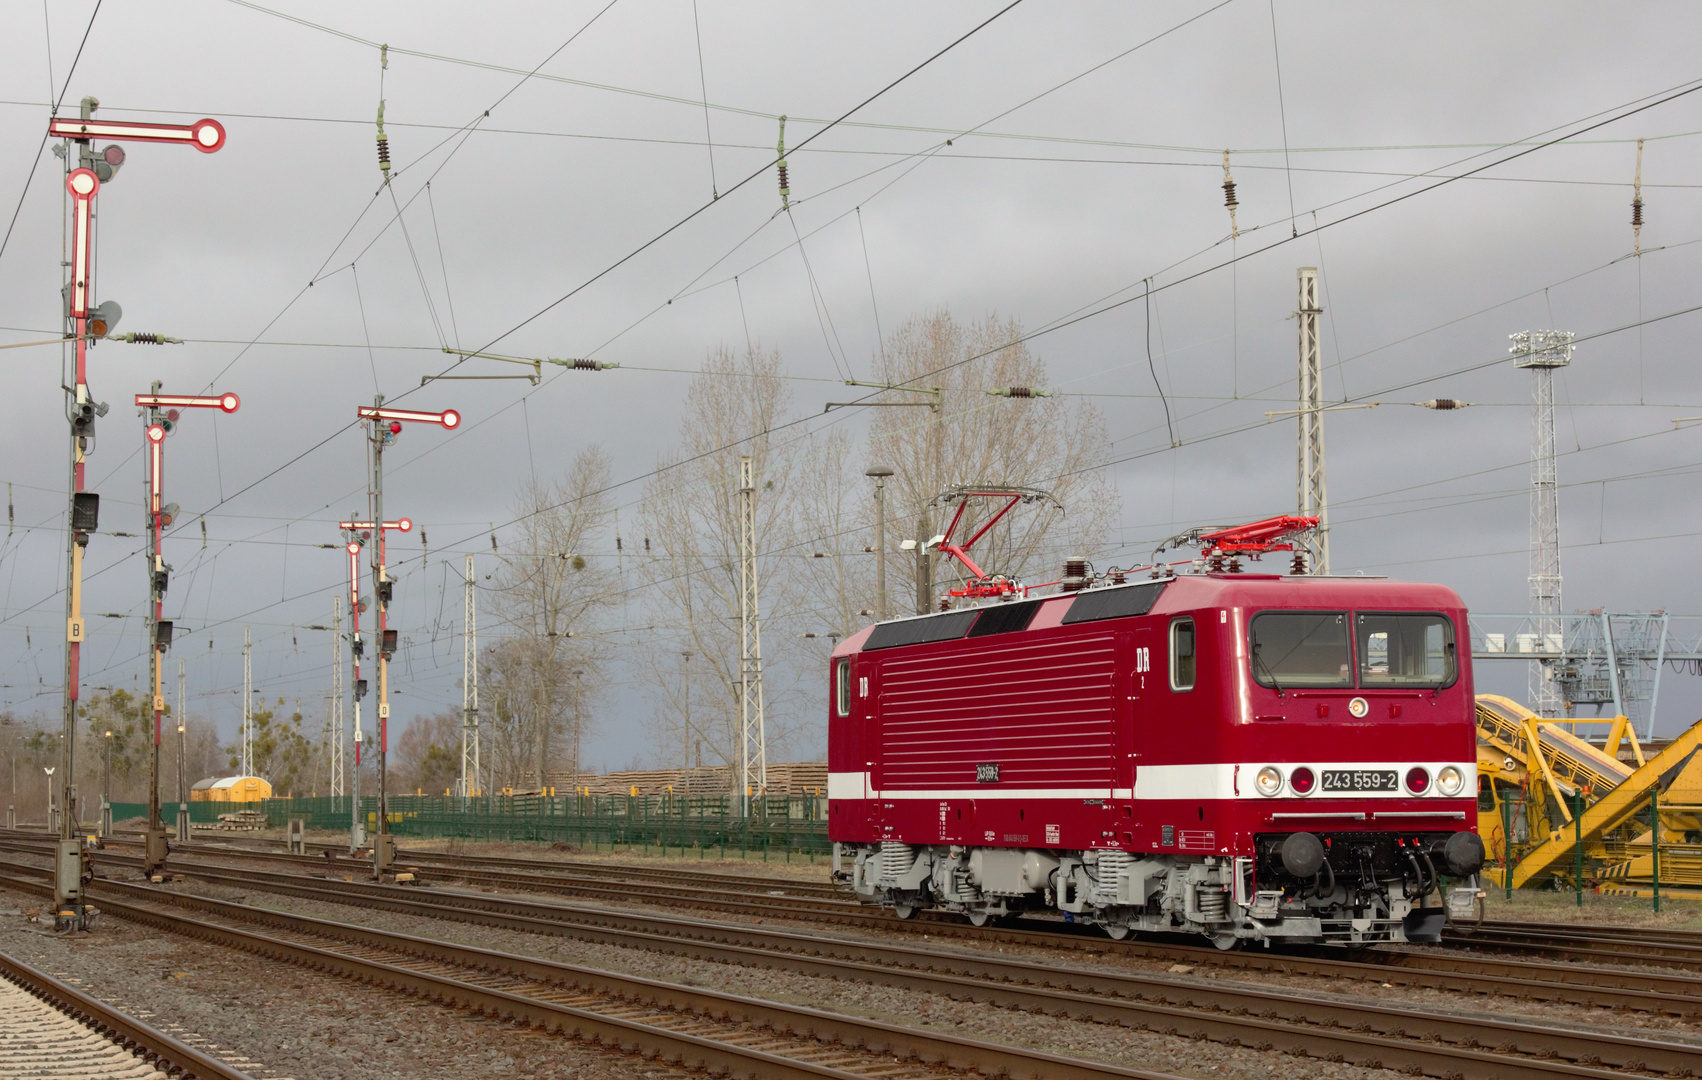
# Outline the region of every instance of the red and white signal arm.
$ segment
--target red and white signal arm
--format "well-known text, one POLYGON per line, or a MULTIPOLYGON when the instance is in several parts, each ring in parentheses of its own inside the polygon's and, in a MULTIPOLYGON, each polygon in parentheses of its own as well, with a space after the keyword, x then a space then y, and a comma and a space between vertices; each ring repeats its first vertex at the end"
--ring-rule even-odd
MULTIPOLYGON (((409 518, 402 518, 395 521, 386 521, 382 523, 382 529, 406 532, 411 531, 414 523, 409 518)), ((357 530, 371 530, 374 524, 370 521, 340 521, 339 528, 346 531, 357 530)))
POLYGON ((171 408, 186 407, 217 408, 228 414, 238 411, 241 402, 238 394, 227 392, 222 394, 209 396, 200 396, 141 394, 135 395, 135 404, 139 407, 171 408))
POLYGON ((89 305, 90 265, 90 243, 92 220, 92 201, 101 186, 95 172, 85 168, 79 168, 69 173, 66 180, 66 187, 73 199, 73 219, 69 308, 70 317, 81 319, 87 317, 89 305))
POLYGON ((358 418, 372 420, 389 420, 403 422, 422 422, 439 424, 447 429, 457 428, 461 420, 459 413, 452 409, 437 413, 433 412, 375 407, 358 407, 358 418))
POLYGON ((189 125, 161 124, 69 118, 55 118, 50 123, 49 136, 85 140, 106 138, 130 141, 149 141, 187 144, 204 153, 216 152, 225 144, 226 131, 218 121, 206 117, 189 125))

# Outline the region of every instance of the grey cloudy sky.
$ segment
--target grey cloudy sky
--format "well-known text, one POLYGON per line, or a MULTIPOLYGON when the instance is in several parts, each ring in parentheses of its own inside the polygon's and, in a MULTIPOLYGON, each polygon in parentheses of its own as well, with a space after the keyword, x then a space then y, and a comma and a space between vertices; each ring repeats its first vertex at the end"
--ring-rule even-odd
MULTIPOLYGON (((99 297, 124 304, 124 326, 194 339, 170 350, 105 343, 91 353, 95 394, 112 403, 88 475, 104 498, 103 529, 140 532, 140 436, 128 398, 159 377, 170 391, 236 390, 245 403, 236 418, 189 417, 171 441, 169 493, 189 523, 165 548, 176 570, 167 610, 196 631, 178 646, 201 712, 234 731, 243 625, 253 627, 255 686, 320 715, 330 655, 322 623, 343 570, 334 521, 363 502, 363 454, 352 411, 379 390, 414 407, 462 411, 462 432, 409 431, 390 458, 387 508, 420 522, 432 543, 427 566, 413 537, 394 615, 411 646, 397 664, 400 715, 459 705, 458 589, 439 560, 486 552, 524 476, 553 474, 580 446, 600 441, 613 456, 624 523, 677 424, 689 371, 711 348, 754 341, 786 357, 799 416, 844 395, 792 233, 795 220, 851 375, 874 376, 877 330, 941 308, 967 319, 998 311, 1036 330, 1131 297, 1133 301, 1034 338, 1057 392, 1094 395, 1112 437, 1126 558, 1187 525, 1259 518, 1294 506, 1293 422, 1262 423, 1293 397, 1295 267, 1323 267, 1328 393, 1382 405, 1328 416, 1335 568, 1445 581, 1479 611, 1525 607, 1529 377, 1503 361, 1510 331, 1548 325, 1590 336, 1697 305, 1700 93, 1683 96, 1431 192, 1379 203, 1702 82, 1693 48, 1702 14, 1687 4, 1043 3, 1027 0, 791 157, 792 221, 780 214, 772 171, 731 190, 772 158, 780 113, 795 145, 998 10, 989 4, 802 5, 698 2, 679 0, 536 4, 290 4, 287 18, 236 0, 159 4, 104 0, 67 88, 65 109, 93 93, 110 119, 221 118, 230 141, 214 156, 141 144, 100 198, 99 297), (558 372, 534 390, 519 382, 419 383, 444 366, 443 343, 533 356, 598 356, 620 372, 558 372), (372 121, 380 96, 379 41, 392 47, 382 86, 396 178, 379 196, 372 121), (1629 208, 1636 139, 1644 137, 1645 256, 1633 260, 1629 208), (1151 346, 1182 446, 1173 449, 1147 363, 1144 279, 1153 282, 1151 346), (563 303, 524 322, 712 198, 716 205, 563 303), (1220 186, 1223 148, 1231 149, 1242 235, 1232 242, 1220 186), (1441 395, 1479 403, 1449 414, 1407 404, 1441 395)), ((1702 429, 1674 430, 1672 418, 1700 414, 1691 313, 1587 340, 1558 385, 1566 607, 1702 612, 1693 565, 1702 429)), ((0 447, 17 514, 1 563, 0 694, 20 713, 58 708, 66 439, 55 347, 0 352, 9 377, 0 447)), ((94 5, 0 5, 0 212, 22 207, 0 265, 0 342, 56 333, 62 221, 60 162, 36 148, 94 5)), ((135 541, 101 535, 89 547, 87 611, 130 616, 96 620, 84 664, 92 685, 132 686, 143 670, 144 576, 135 541)), ((630 724, 614 724, 591 747, 589 763, 618 766, 646 755, 630 724)), ((1693 716, 1702 694, 1675 675, 1663 693, 1663 728, 1693 716)), ((648 706, 615 694, 610 716, 638 717, 648 706)), ((1522 670, 1480 676, 1480 683, 1521 686, 1522 670)))

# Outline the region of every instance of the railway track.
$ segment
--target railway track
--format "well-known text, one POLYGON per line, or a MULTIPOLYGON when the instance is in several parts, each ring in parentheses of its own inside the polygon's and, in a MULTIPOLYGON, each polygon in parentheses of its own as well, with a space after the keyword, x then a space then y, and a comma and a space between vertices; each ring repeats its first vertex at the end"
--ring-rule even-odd
MULTIPOLYGON (((948 1079, 967 1069, 990 1077, 1025 1076, 1041 1080, 1178 1080, 1172 1076, 715 991, 274 911, 137 884, 98 880, 90 889, 106 915, 304 967, 350 977, 415 996, 567 1034, 644 1057, 725 1075, 783 1078, 880 1078, 884 1080, 948 1079)), ((34 892, 48 891, 42 877, 0 873, 0 885, 34 892)))
MULTIPOLYGON (((698 927, 698 937, 688 939, 689 924, 678 922, 674 936, 609 927, 577 927, 574 936, 747 966, 776 967, 840 981, 851 980, 916 989, 1029 1013, 1047 1014, 1442 1077, 1524 1080, 1558 1076, 1613 1075, 1611 1071, 1679 1075, 1702 1070, 1702 1046, 1559 1028, 1553 1026, 1372 1005, 1347 999, 1320 1001, 1316 994, 1220 985, 1161 977, 1075 971, 1027 961, 772 932, 740 927, 698 927)), ((164 902, 214 917, 222 927, 237 919, 355 943, 370 960, 372 947, 386 949, 437 965, 456 949, 455 964, 584 989, 587 969, 515 957, 145 887, 97 881, 97 888, 164 902)), ((430 914, 434 904, 393 887, 297 882, 293 894, 348 903, 352 893, 369 890, 365 899, 391 910, 430 914)), ((613 985, 622 1000, 669 1001, 671 1009, 700 1013, 734 1006, 693 997, 702 991, 624 978, 598 984, 604 993, 613 985)), ((221 883, 242 887, 254 884, 251 872, 221 876, 221 883)), ((512 916, 497 924, 517 929, 538 929, 512 916)), ((758 1026, 793 1023, 782 1016, 767 1015, 758 1026)), ((108 911, 128 917, 109 897, 102 899, 108 911)), ((544 932, 561 933, 568 928, 559 923, 544 932)))
MULTIPOLYGON (((426 878, 458 878, 471 883, 577 895, 600 889, 610 894, 622 891, 620 886, 656 883, 654 897, 715 904, 714 893, 763 897, 763 902, 803 910, 808 899, 826 902, 837 919, 848 909, 875 910, 856 903, 842 886, 760 876, 585 861, 465 855, 412 849, 401 851, 399 861, 426 878)), ((1702 932, 1643 927, 1573 926, 1507 921, 1490 921, 1449 928, 1445 941, 1467 947, 1514 950, 1595 960, 1611 954, 1615 963, 1674 964, 1702 968, 1702 932)), ((221 843, 201 841, 173 845, 173 852, 188 856, 270 861, 321 869, 329 852, 342 872, 370 871, 370 863, 340 856, 341 846, 316 844, 322 854, 311 856, 235 845, 277 843, 268 839, 235 837, 221 843)), ((40 844, 47 841, 41 834, 0 830, 0 838, 40 844)), ((107 843, 138 847, 140 841, 108 838, 107 843)), ((954 919, 943 912, 936 919, 954 919)))
MULTIPOLYGON (((1045 948, 1049 952, 1089 950, 1114 957, 1138 956, 1227 969, 1433 989, 1447 992, 1692 1017, 1702 1016, 1702 977, 1590 969, 1567 965, 1389 952, 1361 954, 1383 962, 1256 952, 1224 953, 1214 948, 1109 941, 1094 935, 975 929, 947 922, 930 935, 982 946, 993 943, 1045 948)), ((598 908, 572 907, 476 893, 311 878, 260 871, 182 865, 184 876, 230 888, 259 889, 315 900, 396 911, 524 931, 601 940, 694 955, 695 941, 815 955, 867 957, 873 949, 897 956, 893 965, 957 971, 981 962, 961 952, 825 938, 817 934, 598 908)), ((1093 975, 1044 963, 1003 970, 998 977, 1070 987, 1092 986, 1093 975)), ((887 923, 905 930, 917 926, 888 917, 887 923)))
MULTIPOLYGON (((925 913, 906 924, 889 912, 857 903, 836 887, 776 879, 654 868, 585 864, 586 869, 557 872, 483 868, 483 858, 405 851, 402 861, 421 881, 458 882, 493 889, 536 892, 613 903, 641 902, 755 918, 792 919, 891 932, 908 930, 986 940, 1021 931, 1010 928, 972 928, 948 913, 925 913)), ((1498 953, 1593 964, 1702 970, 1702 934, 1693 943, 1680 932, 1672 940, 1644 928, 1559 928, 1533 924, 1487 922, 1448 930, 1443 943, 1476 953, 1498 953)), ((191 867, 188 858, 268 862, 296 867, 317 874, 330 870, 354 878, 370 873, 370 864, 359 860, 189 843, 175 848, 174 869, 191 867)), ((1418 951, 1380 948, 1355 954, 1366 962, 1402 968, 1425 966, 1418 951)), ((1150 941, 1120 944, 1150 956, 1159 949, 1183 959, 1197 959, 1212 950, 1150 941)), ((1099 951, 1111 949, 1111 943, 1090 932, 1080 936, 1051 931, 1056 944, 1099 951)), ((0 834, 0 850, 37 850, 45 842, 38 834, 0 834)), ((1069 929, 1064 923, 1025 918, 1027 924, 1069 929)), ((498 860, 502 862, 553 867, 547 860, 498 860)), ((1497 967, 1486 956, 1476 967, 1487 972, 1497 967)))
POLYGON ((168 1074, 200 1080, 249 1080, 248 1075, 7 954, 0 953, 0 1078, 74 1078, 78 1080, 153 1080, 168 1074))
MULTIPOLYGON (((1052 931, 1029 926, 974 928, 952 919, 902 921, 887 912, 853 905, 836 905, 828 912, 802 916, 796 907, 777 908, 763 901, 692 896, 679 903, 694 910, 716 910, 748 918, 827 922, 839 928, 958 940, 975 946, 1014 945, 1058 953, 1074 951, 1175 962, 1233 970, 1310 976, 1572 1005, 1619 1008, 1678 1016, 1702 1016, 1702 992, 1694 975, 1505 958, 1482 952, 1441 953, 1390 949, 1365 950, 1346 959, 1339 949, 1315 949, 1307 952, 1252 950, 1221 952, 1214 948, 1146 940, 1113 942, 1084 928, 1055 923, 1052 931)), ((587 909, 446 890, 433 890, 435 916, 482 922, 514 916, 583 925, 587 909)), ((240 878, 224 880, 288 893, 310 888, 299 875, 242 869, 240 878)), ((583 898, 625 905, 635 899, 629 889, 603 884, 564 890, 583 898)), ((388 903, 425 896, 419 889, 365 885, 378 892, 338 900, 358 904, 378 903, 366 896, 388 895, 388 903)), ((181 859, 173 864, 179 874, 220 881, 220 868, 181 859)), ((596 917, 643 927, 646 918, 661 926, 670 920, 628 912, 604 911, 596 917)), ((138 859, 101 852, 99 859, 139 869, 138 859)), ((305 862, 319 875, 340 868, 310 856, 305 862)), ((357 883, 363 863, 339 864, 357 883)), ((1624 961, 1623 953, 1596 956, 1613 964, 1624 961)), ((479 879, 478 883, 501 889, 501 880, 479 879)), ((222 852, 196 853, 217 858, 222 852)))

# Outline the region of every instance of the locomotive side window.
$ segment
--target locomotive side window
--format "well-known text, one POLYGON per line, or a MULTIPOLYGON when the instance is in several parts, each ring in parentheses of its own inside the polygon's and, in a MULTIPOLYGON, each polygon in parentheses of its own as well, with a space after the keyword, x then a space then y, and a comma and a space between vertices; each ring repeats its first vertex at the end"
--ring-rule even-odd
POLYGON ((1456 668, 1454 635, 1450 620, 1439 614, 1402 613, 1396 614, 1361 613, 1356 616, 1356 632, 1360 662, 1360 686, 1440 687, 1454 682, 1456 668))
POLYGON ((1172 620, 1170 627, 1170 683, 1172 691, 1185 691, 1193 689, 1196 680, 1195 623, 1189 616, 1172 620))
POLYGON ((835 674, 835 709, 838 717, 849 717, 851 696, 851 672, 849 659, 843 658, 835 662, 834 668, 835 674))
POLYGON ((1252 674, 1261 685, 1276 688, 1352 686, 1353 674, 1345 612, 1263 612, 1251 620, 1252 674))

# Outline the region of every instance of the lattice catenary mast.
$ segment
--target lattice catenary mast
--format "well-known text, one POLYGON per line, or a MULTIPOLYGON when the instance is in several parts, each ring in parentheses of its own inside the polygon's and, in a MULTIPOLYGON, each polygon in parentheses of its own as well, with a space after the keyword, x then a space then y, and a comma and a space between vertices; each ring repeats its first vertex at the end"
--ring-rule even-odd
POLYGON ((477 640, 475 602, 475 559, 471 553, 465 556, 465 582, 464 615, 462 756, 459 794, 464 798, 475 795, 481 790, 480 779, 481 774, 478 705, 477 640))
POLYGON ((247 777, 254 775, 253 754, 252 693, 251 666, 251 648, 249 627, 244 627, 243 663, 243 703, 240 760, 240 775, 247 777))
POLYGON ((753 458, 742 455, 739 461, 739 486, 740 604, 741 638, 740 676, 741 736, 739 767, 740 807, 748 812, 750 796, 764 794, 766 783, 766 761, 755 521, 756 490, 753 458))
MULTIPOLYGON (((1521 331, 1510 336, 1517 366, 1533 371, 1533 439, 1530 512, 1529 608, 1540 652, 1558 654, 1563 651, 1563 630, 1561 616, 1561 574, 1553 385, 1553 370, 1570 364, 1573 335, 1570 331, 1521 331)), ((1542 717, 1559 717, 1564 704, 1551 662, 1536 660, 1529 665, 1529 707, 1542 717)))
POLYGON ((342 656, 342 597, 340 592, 333 596, 332 645, 332 681, 327 720, 328 760, 330 779, 330 795, 341 798, 345 793, 345 717, 343 697, 342 656))
POLYGON ((1297 515, 1318 518, 1317 527, 1296 541, 1315 574, 1330 573, 1321 366, 1317 268, 1301 267, 1298 271, 1298 413, 1297 515))

